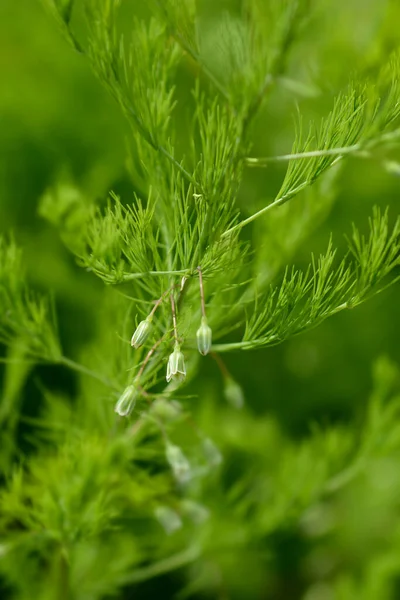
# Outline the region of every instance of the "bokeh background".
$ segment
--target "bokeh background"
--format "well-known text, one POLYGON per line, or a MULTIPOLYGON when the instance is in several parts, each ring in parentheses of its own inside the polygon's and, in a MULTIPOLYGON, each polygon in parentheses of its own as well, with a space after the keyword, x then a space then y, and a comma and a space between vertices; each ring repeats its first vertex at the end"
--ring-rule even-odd
MULTIPOLYGON (((55 294, 62 344, 73 357, 92 338, 96 325, 96 306, 104 286, 77 266, 50 223, 39 214, 40 199, 57 180, 72 184, 90 197, 104 199, 110 189, 129 199, 134 189, 126 165, 128 128, 114 102, 93 75, 88 64, 65 43, 50 16, 36 0, 0 0, 0 234, 12 234, 22 249, 30 283, 37 289, 55 294)), ((400 285, 395 286, 355 310, 343 312, 311 331, 275 348, 226 356, 228 366, 245 391, 246 409, 252 416, 273 417, 287 437, 300 441, 316 425, 357 424, 364 411, 373 386, 373 364, 384 355, 395 365, 400 364, 400 285)), ((253 154, 262 156, 290 151, 297 104, 306 118, 318 118, 329 110, 332 94, 343 86, 356 71, 368 75, 399 46, 400 9, 390 0, 322 0, 301 44, 295 48, 290 68, 292 78, 305 83, 303 88, 277 90, 258 117, 253 136, 253 154)), ((337 183, 337 197, 327 218, 309 235, 294 259, 303 265, 312 253, 324 249, 331 231, 339 248, 343 248, 353 220, 363 228, 374 204, 389 208, 393 218, 399 211, 400 178, 384 169, 378 160, 348 159, 337 183)), ((361 484, 344 497, 338 519, 337 561, 353 561, 354 569, 361 568, 369 542, 385 543, 380 537, 382 510, 389 520, 398 520, 396 491, 399 487, 399 476, 391 469, 371 507, 366 498, 369 490, 361 484), (375 528, 371 539, 369 529, 375 528)), ((300 536, 284 531, 274 541, 276 561, 275 595, 261 597, 279 599, 331 600, 329 586, 304 583, 313 569, 329 569, 332 550, 321 548, 309 557, 300 536)), ((50 389, 73 395, 76 384, 75 375, 60 367, 36 367, 25 383, 18 432, 21 451, 29 450, 25 417, 36 416, 40 402, 38 378, 50 389)), ((284 172, 281 167, 246 171, 239 200, 244 215, 274 196, 284 172)), ((179 581, 167 577, 149 587, 142 587, 129 598, 173 597, 179 589, 179 581)), ((209 25, 211 54, 213 47, 213 18, 221 9, 236 10, 238 2, 199 2, 199 10, 209 25)), ((216 365, 210 360, 199 378, 199 390, 214 389, 215 402, 220 402, 221 383, 216 365)), ((179 70, 178 97, 187 98, 193 76, 194 66, 187 60, 179 70)), ((185 124, 191 108, 178 109, 175 123, 185 145, 185 124)), ((400 598, 400 587, 393 583, 389 598, 400 598)), ((251 562, 242 577, 252 579, 251 562)), ((136 9, 146 15, 146 2, 141 2, 136 9)))

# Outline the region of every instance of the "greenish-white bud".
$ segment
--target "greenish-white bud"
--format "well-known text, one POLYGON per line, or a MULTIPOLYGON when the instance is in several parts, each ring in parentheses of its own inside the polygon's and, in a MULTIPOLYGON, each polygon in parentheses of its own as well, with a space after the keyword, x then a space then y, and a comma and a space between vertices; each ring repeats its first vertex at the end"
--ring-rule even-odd
POLYGON ((184 483, 191 479, 192 474, 191 471, 191 466, 188 460, 182 451, 181 448, 173 444, 168 443, 166 449, 166 458, 172 469, 174 475, 178 482, 184 483))
POLYGON ((201 524, 205 522, 210 516, 210 512, 205 506, 194 501, 190 499, 184 499, 181 503, 181 509, 184 515, 188 517, 196 524, 201 524))
POLYGON ((196 334, 197 338, 197 344, 199 352, 203 355, 207 355, 211 349, 212 341, 212 331, 207 322, 207 318, 203 316, 201 320, 201 324, 196 334))
POLYGON ((385 169, 390 173, 397 176, 400 176, 400 163, 395 161, 385 161, 384 164, 385 169))
POLYGON ((183 291, 185 285, 188 278, 187 276, 183 276, 181 280, 180 289, 180 291, 183 291))
POLYGON ((202 443, 203 449, 204 454, 209 465, 213 467, 219 466, 222 463, 223 459, 222 455, 219 449, 215 444, 210 438, 205 438, 202 443))
POLYGON ((136 349, 143 345, 149 335, 151 330, 151 326, 152 318, 149 316, 144 320, 139 323, 132 337, 131 341, 131 345, 136 349))
POLYGON ((115 406, 115 412, 122 416, 127 416, 131 413, 135 406, 138 395, 138 389, 133 385, 128 385, 125 389, 118 400, 115 406))
POLYGON ((182 353, 178 344, 176 344, 173 353, 169 357, 167 367, 166 381, 169 382, 173 379, 179 381, 183 381, 186 376, 186 368, 183 354, 182 353))
POLYGON ((177 512, 166 506, 162 505, 155 508, 155 516, 164 529, 167 534, 169 535, 173 533, 182 527, 182 521, 180 517, 177 512))
POLYGON ((241 386, 230 376, 225 379, 224 391, 224 395, 226 399, 234 408, 239 409, 243 407, 245 399, 244 398, 244 394, 241 386))
POLYGON ((155 415, 164 422, 173 422, 179 419, 182 415, 183 410, 181 405, 178 401, 174 400, 168 400, 164 398, 157 398, 153 403, 150 410, 155 415))

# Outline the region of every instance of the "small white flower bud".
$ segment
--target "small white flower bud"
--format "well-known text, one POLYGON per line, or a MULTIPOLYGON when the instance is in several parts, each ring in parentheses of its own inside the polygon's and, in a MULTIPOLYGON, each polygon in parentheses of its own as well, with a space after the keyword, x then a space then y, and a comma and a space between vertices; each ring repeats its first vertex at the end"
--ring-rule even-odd
POLYGON ((181 508, 184 515, 185 516, 189 517, 190 520, 196 524, 201 524, 205 522, 210 516, 210 512, 205 506, 194 501, 189 499, 184 499, 181 503, 181 508))
POLYGON ((192 474, 191 471, 191 466, 188 460, 182 451, 181 448, 173 444, 168 443, 166 449, 166 458, 172 469, 174 475, 178 482, 184 483, 191 479, 192 474))
POLYGON ((131 413, 135 406, 138 395, 138 389, 133 385, 128 385, 125 389, 121 395, 115 406, 115 412, 122 416, 127 416, 131 413))
POLYGON ((399 176, 400 174, 400 163, 399 163, 395 161, 385 161, 384 164, 385 169, 390 173, 399 176))
POLYGON ((167 382, 170 382, 172 378, 180 382, 184 380, 186 376, 186 368, 183 354, 182 353, 178 344, 176 344, 173 353, 169 357, 167 367, 167 371, 166 378, 167 382))
POLYGON ((168 400, 164 398, 157 398, 153 403, 150 410, 155 415, 164 422, 168 423, 173 422, 179 419, 182 415, 183 408, 178 401, 174 400, 168 400))
POLYGON ((167 534, 169 535, 182 527, 182 521, 179 515, 172 509, 166 506, 160 505, 155 510, 155 516, 164 529, 167 534))
POLYGON ((139 323, 132 337, 131 341, 131 345, 136 349, 143 345, 148 337, 151 330, 151 324, 152 318, 148 317, 139 323))
POLYGON ((185 285, 188 278, 186 277, 188 276, 183 276, 181 280, 180 288, 180 292, 181 290, 182 292, 185 285))
POLYGON ((239 409, 243 408, 245 402, 243 391, 241 387, 233 378, 229 376, 225 380, 224 391, 224 395, 226 399, 234 408, 239 409))
POLYGON ((204 455, 205 455, 206 459, 210 466, 214 467, 218 466, 222 463, 223 459, 222 455, 220 451, 213 441, 209 438, 205 438, 202 443, 204 455))
POLYGON ((212 342, 212 330, 208 325, 206 317, 203 316, 201 320, 201 324, 196 334, 197 338, 197 344, 199 352, 203 355, 207 355, 211 348, 212 342))

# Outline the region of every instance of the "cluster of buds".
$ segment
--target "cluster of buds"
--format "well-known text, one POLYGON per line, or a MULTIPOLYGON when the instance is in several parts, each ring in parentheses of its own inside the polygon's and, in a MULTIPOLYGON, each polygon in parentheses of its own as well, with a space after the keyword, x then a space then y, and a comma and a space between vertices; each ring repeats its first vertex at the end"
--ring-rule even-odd
MULTIPOLYGON (((170 355, 168 360, 167 367, 166 379, 168 383, 172 381, 179 383, 183 381, 186 377, 186 369, 184 356, 181 352, 177 329, 175 302, 173 292, 170 290, 172 312, 175 342, 174 350, 170 355)), ((212 331, 206 318, 204 292, 202 270, 198 266, 202 316, 200 326, 196 332, 197 346, 200 353, 205 356, 210 352, 212 344, 212 331)), ((161 296, 148 316, 138 324, 131 338, 131 346, 138 350, 146 341, 151 333, 153 316, 155 311, 162 301, 167 292, 161 296)), ((122 416, 128 416, 134 408, 138 395, 138 388, 133 384, 127 387, 121 395, 115 406, 115 411, 122 416)), ((149 352, 143 364, 138 376, 140 377, 145 365, 152 354, 161 341, 160 339, 149 352)), ((186 277, 183 277, 181 284, 181 292, 186 282, 186 277)))

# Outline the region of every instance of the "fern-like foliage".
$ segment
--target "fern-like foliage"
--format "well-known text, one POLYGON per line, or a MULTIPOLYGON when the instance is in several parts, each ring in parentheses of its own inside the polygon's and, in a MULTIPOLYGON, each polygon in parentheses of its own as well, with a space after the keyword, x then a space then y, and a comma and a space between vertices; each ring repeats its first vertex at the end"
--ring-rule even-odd
MULTIPOLYGON (((275 247, 267 241, 252 247, 240 239, 241 228, 273 209, 322 182, 313 195, 332 197, 332 179, 325 174, 347 155, 371 156, 377 148, 386 148, 398 140, 399 96, 399 62, 395 55, 374 79, 356 81, 334 99, 333 108, 318 126, 312 122, 304 134, 301 115, 292 154, 270 159, 289 161, 287 172, 274 201, 246 219, 240 219, 237 201, 245 165, 264 165, 270 160, 244 158, 250 149, 251 122, 287 67, 292 47, 313 14, 310 2, 293 0, 271 3, 267 9, 256 0, 245 2, 240 16, 225 12, 214 21, 215 31, 207 33, 192 1, 153 3, 154 13, 148 21, 134 19, 129 38, 121 32, 120 3, 101 0, 82 0, 86 21, 86 37, 80 43, 96 75, 117 102, 132 127, 131 172, 140 191, 131 202, 111 194, 106 207, 88 209, 83 230, 75 236, 74 250, 80 264, 100 277, 107 284, 129 286, 129 296, 138 302, 140 318, 152 315, 156 303, 153 334, 143 339, 150 356, 135 368, 142 382, 146 380, 146 368, 154 372, 149 381, 157 381, 173 343, 183 345, 187 360, 191 358, 200 321, 207 316, 213 331, 214 351, 222 352, 275 344, 312 327, 341 310, 356 306, 397 278, 399 221, 389 234, 388 214, 375 209, 371 218, 369 238, 364 239, 354 227, 347 255, 339 261, 331 239, 325 254, 314 259, 305 271, 286 265, 278 255, 272 268, 264 270, 263 261, 270 261, 275 247), (193 84, 194 117, 188 125, 187 156, 179 158, 173 129, 179 112, 175 97, 174 79, 177 67, 186 59, 196 62, 203 76, 193 84), (224 343, 223 337, 230 331, 243 329, 241 341, 224 343), (218 38, 219 59, 210 64, 209 43, 218 38), (210 80, 211 94, 203 87, 203 77, 210 80), (256 286, 245 283, 256 276, 256 286)), ((68 25, 68 17, 60 4, 57 18, 68 25)), ((283 236, 292 210, 282 213, 283 236)), ((259 225, 261 238, 268 230, 259 225)), ((294 248, 285 250, 290 260, 294 248)), ((52 205, 47 193, 46 204, 52 205)))
POLYGON ((340 498, 341 489, 354 483, 366 465, 397 453, 400 445, 395 416, 399 413, 392 364, 381 364, 361 437, 351 428, 336 426, 293 442, 272 419, 217 406, 212 418, 195 424, 187 401, 203 385, 197 378, 204 355, 212 353, 221 370, 226 400, 237 409, 243 406, 243 392, 218 354, 266 347, 284 342, 343 310, 352 309, 398 281, 400 258, 400 218, 390 221, 388 209, 373 208, 367 235, 354 225, 341 259, 331 236, 326 251, 301 269, 297 254, 307 236, 327 217, 337 195, 340 166, 346 156, 375 159, 385 166, 399 140, 400 95, 398 55, 368 79, 360 75, 334 97, 330 113, 306 126, 300 110, 291 154, 261 158, 250 158, 255 121, 268 99, 280 86, 317 3, 306 0, 246 0, 208 20, 193 0, 156 0, 138 6, 127 0, 44 0, 65 38, 78 51, 125 118, 129 149, 128 168, 135 192, 128 196, 110 191, 106 199, 94 200, 75 184, 62 182, 43 192, 38 212, 55 226, 80 267, 106 284, 96 298, 96 337, 74 359, 65 355, 58 337, 52 300, 30 288, 23 270, 20 251, 12 240, 0 239, 0 341, 7 344, 7 414, 28 373, 22 369, 16 376, 11 365, 44 361, 73 369, 82 375, 73 405, 61 395, 42 388, 43 406, 28 422, 35 432, 32 455, 14 470, 15 425, 0 417, 7 445, 0 459, 9 480, 0 497, 0 571, 21 598, 110 598, 126 586, 193 564, 193 593, 229 596, 229 587, 239 597, 258 598, 264 593, 256 578, 245 586, 229 567, 231 554, 262 572, 266 564, 259 558, 273 552, 272 538, 288 527, 307 529, 307 512, 340 498), (246 167, 264 166, 282 161, 289 164, 274 200, 254 207, 244 175, 246 167), (238 467, 236 475, 222 469, 222 457, 238 467), (178 90, 181 70, 190 90, 178 90), (49 584, 43 573, 53 573, 49 584), (215 434, 221 449, 210 438, 215 434))
MULTIPOLYGON (((335 264, 336 253, 330 239, 326 253, 317 258, 313 257, 310 266, 304 271, 287 268, 280 286, 271 286, 266 294, 256 298, 253 314, 247 322, 243 341, 225 347, 250 348, 278 343, 311 327, 315 326, 328 317, 342 310, 354 308, 387 286, 387 276, 395 274, 400 264, 400 222, 398 218, 391 230, 389 226, 388 212, 381 214, 379 209, 375 208, 369 222, 370 232, 368 237, 363 237, 354 225, 347 256, 335 264)), ((218 350, 225 350, 224 345, 219 345, 218 350)), ((389 282, 391 283, 399 279, 398 275, 389 282)))
POLYGON ((50 299, 31 292, 26 285, 22 264, 21 252, 13 241, 8 242, 0 237, 0 309, 1 313, 0 326, 0 340, 9 345, 15 338, 24 347, 26 354, 40 360, 45 359, 51 361, 57 361, 60 355, 59 345, 52 303, 50 299))

